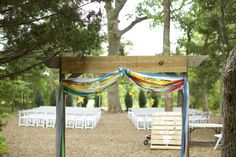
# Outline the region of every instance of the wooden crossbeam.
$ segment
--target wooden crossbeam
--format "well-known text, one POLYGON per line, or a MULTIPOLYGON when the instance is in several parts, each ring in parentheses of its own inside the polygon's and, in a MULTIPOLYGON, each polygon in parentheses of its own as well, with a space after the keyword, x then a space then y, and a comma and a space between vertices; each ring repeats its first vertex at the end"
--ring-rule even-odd
POLYGON ((115 71, 120 67, 124 67, 135 71, 144 72, 187 72, 187 58, 183 56, 100 56, 98 57, 83 57, 79 58, 69 57, 62 57, 61 63, 62 73, 74 73, 78 72, 83 73, 107 73, 115 71))
POLYGON ((186 73, 188 67, 196 67, 200 65, 203 60, 207 59, 207 56, 165 56, 162 55, 158 56, 106 56, 74 57, 56 57, 44 63, 50 68, 57 68, 61 67, 61 73, 64 74, 73 73, 71 74, 80 73, 108 73, 116 70, 120 67, 124 67, 135 71, 142 72, 161 72, 174 73, 179 72, 186 73))

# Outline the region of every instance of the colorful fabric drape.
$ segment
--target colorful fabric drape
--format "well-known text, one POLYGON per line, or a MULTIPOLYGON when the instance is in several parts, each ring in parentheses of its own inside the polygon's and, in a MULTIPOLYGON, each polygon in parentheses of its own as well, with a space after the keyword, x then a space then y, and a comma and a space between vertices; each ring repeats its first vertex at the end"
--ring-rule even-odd
POLYGON ((63 91, 78 96, 85 96, 102 92, 108 90, 110 86, 112 86, 121 76, 125 76, 132 82, 144 90, 157 92, 158 93, 168 92, 172 92, 176 90, 183 90, 184 96, 183 116, 182 136, 181 157, 188 157, 188 110, 189 106, 188 83, 186 78, 174 75, 152 74, 135 72, 124 68, 120 68, 120 69, 116 71, 103 76, 99 78, 95 78, 93 79, 89 78, 85 79, 86 78, 80 78, 63 80, 62 83, 63 91))

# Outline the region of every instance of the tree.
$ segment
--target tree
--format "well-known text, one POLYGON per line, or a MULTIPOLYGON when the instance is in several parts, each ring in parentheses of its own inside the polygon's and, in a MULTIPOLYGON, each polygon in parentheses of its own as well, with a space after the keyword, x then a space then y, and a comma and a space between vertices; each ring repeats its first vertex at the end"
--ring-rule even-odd
POLYGON ((55 88, 50 96, 50 106, 56 106, 58 95, 57 94, 57 90, 56 92, 55 88))
POLYGON ((102 95, 95 95, 94 100, 94 107, 101 107, 102 105, 102 95))
MULTIPOLYGON (((119 15, 127 0, 116 0, 110 1, 112 0, 106 0, 105 2, 105 6, 107 22, 108 42, 108 53, 110 56, 119 55, 119 50, 121 46, 121 40, 120 42, 122 35, 123 35, 131 29, 138 23, 142 21, 147 19, 147 16, 139 17, 138 17, 133 21, 126 27, 124 29, 120 30, 118 26, 119 22, 119 15)), ((119 91, 118 85, 116 82, 110 89, 108 93, 108 111, 111 112, 122 112, 121 105, 120 106, 119 91)))
POLYGON ((130 96, 130 91, 127 91, 125 95, 125 100, 124 98, 125 102, 126 110, 127 112, 129 108, 132 108, 133 104, 133 99, 131 95, 130 96))
POLYGON ((85 55, 89 54, 100 47, 100 42, 101 40, 99 32, 100 28, 101 15, 99 11, 89 10, 91 11, 85 11, 81 8, 87 4, 94 2, 93 0, 89 1, 66 1, 62 0, 54 1, 46 1, 48 2, 29 0, 26 2, 20 2, 17 0, 10 0, 8 1, 2 1, 0 7, 1 13, 0 26, 1 34, 0 38, 3 49, 0 50, 0 62, 2 70, 0 72, 0 78, 12 77, 20 74, 42 64, 54 56, 67 53, 74 55, 85 55), (84 44, 77 44, 82 43, 84 44))
POLYGON ((71 106, 69 107, 73 106, 73 96, 69 94, 66 94, 66 106, 71 106))
POLYGON ((41 93, 39 89, 38 89, 35 94, 35 101, 34 102, 36 107, 44 106, 44 101, 41 93))
POLYGON ((89 100, 87 95, 86 97, 85 95, 84 100, 82 103, 82 107, 87 107, 88 101, 89 100))
MULTIPOLYGON (((170 0, 163 0, 164 12, 164 22, 163 45, 163 55, 170 55, 170 7, 171 3, 170 0)), ((173 97, 171 93, 166 93, 164 94, 165 102, 165 111, 173 111, 173 97)))
MULTIPOLYGON (((209 100, 209 96, 210 98, 215 93, 211 91, 216 91, 220 93, 222 87, 216 84, 223 84, 223 80, 221 79, 223 66, 228 55, 230 51, 235 43, 236 31, 233 27, 235 27, 236 23, 234 18, 232 18, 235 14, 236 5, 235 7, 236 1, 222 1, 218 0, 214 1, 198 1, 193 1, 191 6, 188 12, 183 12, 178 16, 177 20, 180 24, 181 28, 185 31, 186 37, 182 38, 179 42, 179 51, 184 51, 188 55, 208 55, 209 59, 205 61, 198 67, 193 69, 189 69, 189 80, 191 99, 190 98, 191 104, 197 105, 194 107, 200 107, 208 111, 209 100)), ((215 100, 217 102, 221 102, 219 95, 215 100)))
POLYGON ((153 101, 152 107, 158 107, 159 99, 158 101, 158 96, 155 92, 151 92, 150 97, 153 101))
POLYGON ((139 96, 139 104, 140 108, 145 108, 146 106, 147 101, 146 98, 145 94, 142 89, 141 91, 140 89, 139 96))
POLYGON ((235 149, 236 141, 236 92, 236 47, 234 47, 234 48, 230 53, 227 60, 223 75, 224 79, 224 92, 223 111, 224 118, 223 137, 223 145, 221 153, 222 157, 232 157, 236 156, 236 147, 235 149))

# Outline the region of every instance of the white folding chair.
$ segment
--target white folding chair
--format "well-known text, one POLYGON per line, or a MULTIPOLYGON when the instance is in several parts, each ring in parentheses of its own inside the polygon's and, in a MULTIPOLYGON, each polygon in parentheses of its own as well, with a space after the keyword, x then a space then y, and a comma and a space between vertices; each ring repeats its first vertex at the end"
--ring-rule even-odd
POLYGON ((76 115, 75 118, 75 128, 82 128, 82 130, 85 126, 84 127, 85 121, 85 116, 83 115, 76 115))
POLYGON ((146 127, 145 122, 145 117, 143 116, 137 116, 136 121, 136 126, 137 130, 144 129, 145 131, 146 127))
POLYGON ((37 118, 38 118, 35 112, 30 112, 32 111, 28 112, 27 113, 27 119, 26 126, 30 126, 34 127, 35 126, 37 122, 37 118))
POLYGON ((215 137, 219 138, 218 139, 214 148, 214 150, 216 150, 222 138, 222 133, 220 134, 215 134, 215 137))
POLYGON ((43 112, 40 112, 36 113, 36 118, 37 116, 36 121, 36 127, 45 127, 46 119, 46 114, 43 112))
POLYGON ((54 128, 55 126, 56 117, 54 113, 47 113, 46 118, 46 128, 50 128, 48 127, 54 128))
POLYGON ((85 118, 85 129, 88 128, 94 129, 96 125, 96 115, 86 115, 85 118))
POLYGON ((152 119, 150 116, 146 116, 145 119, 145 125, 146 129, 151 129, 151 125, 152 119))
POLYGON ((75 116, 70 114, 67 114, 66 117, 66 128, 74 128, 75 120, 75 116))
POLYGON ((27 124, 27 118, 28 118, 26 113, 24 112, 26 111, 18 111, 19 116, 19 120, 18 125, 21 126, 26 126, 27 124))

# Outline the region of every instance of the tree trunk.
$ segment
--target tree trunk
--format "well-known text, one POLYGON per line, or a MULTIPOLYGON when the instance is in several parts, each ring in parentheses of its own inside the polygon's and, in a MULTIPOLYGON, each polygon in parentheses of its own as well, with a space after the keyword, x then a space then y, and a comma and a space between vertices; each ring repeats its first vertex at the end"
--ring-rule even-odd
POLYGON ((122 109, 120 104, 119 93, 118 83, 114 84, 111 88, 108 93, 108 112, 114 113, 121 112, 122 112, 122 109), (118 98, 114 98, 114 96, 115 96, 118 95, 118 98))
POLYGON ((164 10, 164 26, 163 41, 163 54, 166 55, 170 55, 170 0, 163 0, 164 10))
POLYGON ((173 111, 173 104, 172 106, 173 102, 173 97, 172 93, 166 93, 164 94, 165 104, 165 110, 166 112, 171 111, 173 111))
MULTIPOLYGON (((163 42, 163 54, 166 55, 170 55, 170 0, 163 0, 164 12, 164 25, 163 42)), ((166 93, 164 94, 165 100, 165 111, 173 111, 173 95, 170 93, 166 93)))
POLYGON ((222 151, 221 153, 222 157, 235 157, 236 155, 236 47, 233 47, 235 48, 231 51, 227 60, 226 66, 224 70, 223 77, 224 75, 224 93, 223 112, 224 118, 223 137, 222 151))
MULTIPOLYGON (((120 44, 121 36, 127 32, 131 29, 138 23, 142 21, 147 19, 146 15, 145 17, 143 17, 137 18, 133 21, 126 27, 122 30, 119 30, 118 26, 119 22, 119 21, 118 17, 120 12, 124 6, 127 1, 128 0, 115 0, 113 1, 105 1, 105 7, 107 18, 107 24, 108 38, 108 42, 109 46, 108 47, 108 55, 110 56, 119 55, 119 50, 121 46, 120 44)), ((121 109, 119 95, 119 89, 116 89, 114 88, 118 88, 118 84, 115 84, 114 87, 111 88, 108 93, 108 111, 111 112, 119 112, 123 111, 121 109)))
POLYGON ((49 78, 50 92, 50 96, 52 96, 54 88, 53 85, 53 80, 54 80, 53 76, 53 72, 51 70, 49 73, 49 77, 47 78, 49 78))
POLYGON ((178 92, 177 107, 183 107, 183 92, 184 91, 180 90, 178 92))
MULTIPOLYGON (((107 28, 108 34, 108 55, 110 56, 119 55, 119 49, 120 45, 121 35, 118 28, 118 16, 114 16, 114 10, 112 10, 111 4, 108 2, 107 1, 106 8, 108 24, 107 28)), ((120 102, 119 91, 119 87, 118 83, 115 83, 110 89, 108 92, 108 112, 116 113, 122 111, 120 102)))
POLYGON ((209 108, 208 97, 208 93, 206 89, 204 92, 204 112, 205 110, 208 114, 209 108))

